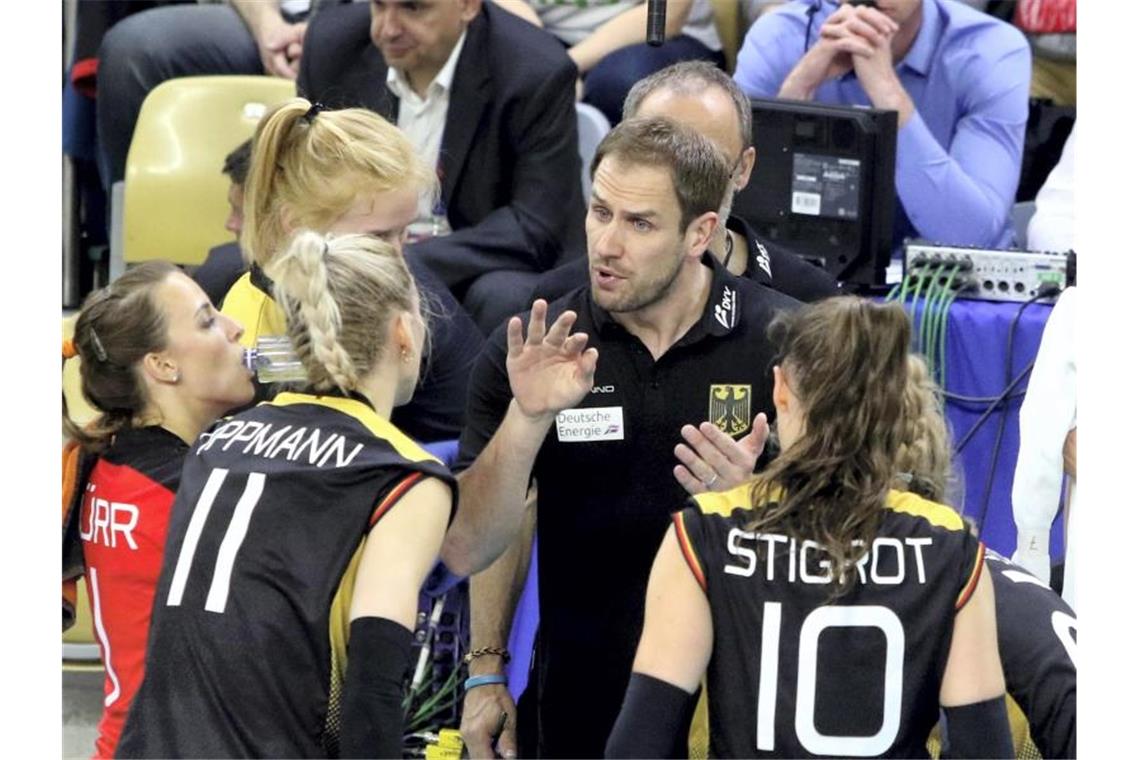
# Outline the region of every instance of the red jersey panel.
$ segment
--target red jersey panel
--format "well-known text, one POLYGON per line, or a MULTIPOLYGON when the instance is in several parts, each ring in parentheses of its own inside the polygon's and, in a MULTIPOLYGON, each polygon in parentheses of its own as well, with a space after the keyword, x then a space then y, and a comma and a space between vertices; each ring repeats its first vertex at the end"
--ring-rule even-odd
POLYGON ((107 452, 97 461, 88 481, 81 508, 79 532, 82 543, 93 624, 105 668, 104 711, 98 727, 95 756, 112 758, 133 697, 141 683, 154 592, 161 568, 169 516, 187 444, 159 427, 121 432, 107 452))

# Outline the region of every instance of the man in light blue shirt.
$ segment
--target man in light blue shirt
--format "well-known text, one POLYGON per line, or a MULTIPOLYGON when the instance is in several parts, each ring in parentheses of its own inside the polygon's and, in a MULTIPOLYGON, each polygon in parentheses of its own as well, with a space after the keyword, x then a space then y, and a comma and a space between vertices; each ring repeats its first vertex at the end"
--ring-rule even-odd
POLYGON ((1004 247, 1012 244, 1013 232, 1009 217, 1019 181, 1028 104, 1032 54, 1022 32, 957 0, 880 0, 878 8, 817 0, 796 0, 758 19, 748 32, 739 56, 734 78, 751 97, 777 97, 847 105, 866 105, 898 111, 895 247, 908 235, 948 244, 1004 247))

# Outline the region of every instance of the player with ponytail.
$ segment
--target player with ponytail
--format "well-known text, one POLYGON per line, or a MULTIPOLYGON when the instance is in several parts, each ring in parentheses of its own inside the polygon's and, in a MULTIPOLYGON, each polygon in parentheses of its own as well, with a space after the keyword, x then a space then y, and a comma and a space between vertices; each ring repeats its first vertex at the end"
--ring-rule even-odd
POLYGON ((191 448, 174 508, 148 655, 148 671, 119 749, 123 757, 336 756, 399 757, 403 736, 403 685, 411 657, 419 588, 436 561, 455 505, 455 483, 447 468, 388 421, 394 407, 407 401, 416 387, 426 332, 416 286, 397 247, 370 235, 326 236, 303 230, 265 266, 290 337, 308 378, 303 386, 218 423, 191 448))
POLYGON ((112 757, 143 671, 144 653, 169 516, 186 451, 197 435, 229 408, 249 401, 254 393, 249 373, 242 364, 241 326, 213 309, 208 298, 192 280, 171 264, 155 261, 133 268, 113 283, 89 295, 75 320, 74 337, 64 343, 63 362, 79 360, 82 396, 99 412, 94 421, 82 427, 71 419, 64 397, 63 426, 68 441, 64 451, 63 537, 64 629, 74 622, 75 582, 82 575, 85 579, 97 639, 104 668, 104 711, 98 726, 95 757, 112 757))

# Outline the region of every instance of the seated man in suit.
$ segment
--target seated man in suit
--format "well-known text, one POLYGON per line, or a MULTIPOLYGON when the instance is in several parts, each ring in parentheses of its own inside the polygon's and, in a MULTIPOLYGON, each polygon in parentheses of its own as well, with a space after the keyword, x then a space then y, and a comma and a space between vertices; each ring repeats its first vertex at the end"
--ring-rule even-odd
POLYGON ((558 40, 492 3, 479 0, 425 0, 412 4, 392 0, 324 8, 309 22, 297 93, 331 107, 363 106, 397 124, 440 175, 442 194, 437 203, 423 202, 405 254, 423 260, 459 297, 485 333, 528 305, 527 296, 541 272, 583 251, 581 174, 574 103, 575 67, 558 40))

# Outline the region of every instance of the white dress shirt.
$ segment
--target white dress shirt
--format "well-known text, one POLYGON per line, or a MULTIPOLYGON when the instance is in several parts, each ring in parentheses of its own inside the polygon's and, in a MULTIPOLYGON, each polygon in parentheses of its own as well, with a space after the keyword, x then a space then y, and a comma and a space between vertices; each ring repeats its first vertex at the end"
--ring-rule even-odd
MULTIPOLYGON (((458 58, 467 34, 465 29, 444 65, 429 85, 425 97, 421 98, 410 85, 403 72, 393 67, 388 68, 386 85, 400 101, 397 125, 412 143, 421 159, 433 169, 437 167, 453 81, 458 58)), ((413 238, 448 233, 447 220, 442 208, 433 209, 431 198, 421 197, 416 221, 409 228, 409 236, 413 238)))
POLYGON ((1036 198, 1036 208, 1027 228, 1028 250, 1064 252, 1075 248, 1075 197, 1076 123, 1066 141, 1059 161, 1051 171, 1036 198))
MULTIPOLYGON (((1013 515, 1017 530, 1017 548, 1012 558, 1046 582, 1050 574, 1049 541, 1050 527, 1056 515, 1063 485, 1063 445, 1068 432, 1076 426, 1076 314, 1078 307, 1077 287, 1069 287, 1062 292, 1046 324, 1020 413, 1020 444, 1011 495, 1013 515)), ((1075 545, 1077 514, 1075 481, 1070 480, 1068 513, 1065 528, 1065 558, 1063 598, 1076 610, 1075 545)))

